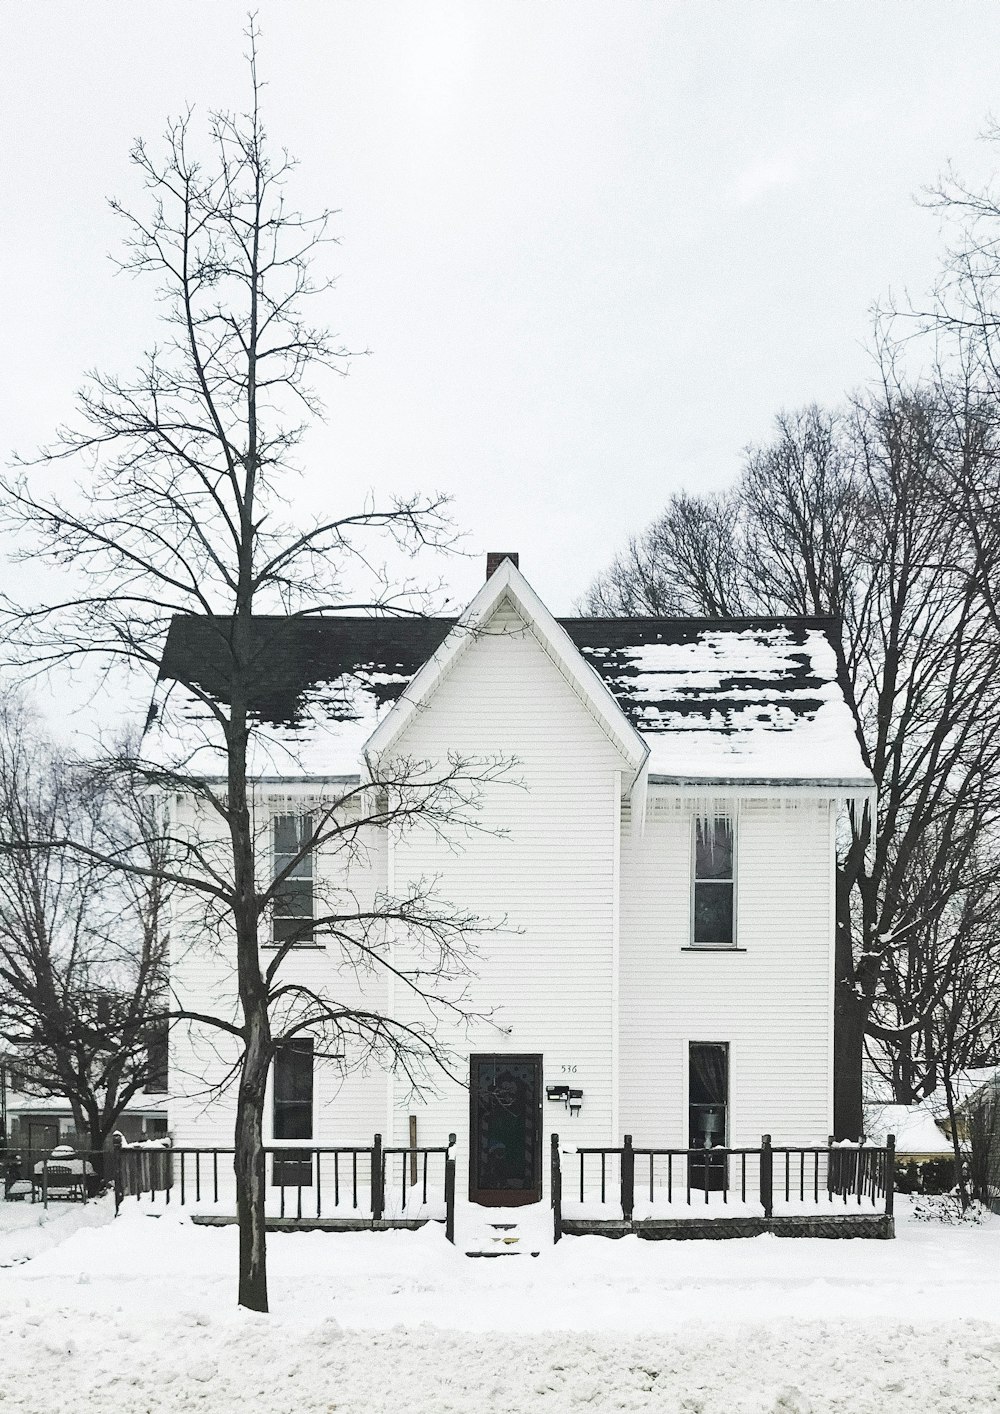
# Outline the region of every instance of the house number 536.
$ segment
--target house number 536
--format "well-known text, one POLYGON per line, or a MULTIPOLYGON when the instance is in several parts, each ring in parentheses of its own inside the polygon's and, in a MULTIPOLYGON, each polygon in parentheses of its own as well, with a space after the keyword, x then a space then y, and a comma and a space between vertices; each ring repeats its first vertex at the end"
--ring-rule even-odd
POLYGON ((565 1074, 573 1074, 577 1073, 577 1064, 563 1064, 561 1067, 561 1072, 565 1074))

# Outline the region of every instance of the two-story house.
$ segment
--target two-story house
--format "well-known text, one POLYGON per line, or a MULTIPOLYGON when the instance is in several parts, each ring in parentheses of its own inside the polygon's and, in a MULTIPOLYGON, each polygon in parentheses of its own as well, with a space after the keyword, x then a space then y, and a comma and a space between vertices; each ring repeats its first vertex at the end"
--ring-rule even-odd
MULTIPOLYGON (((405 1075, 319 1053, 306 1040, 277 1056, 265 1137, 323 1144, 370 1142, 373 1130, 404 1146, 415 1114, 421 1143, 459 1135, 460 1184, 481 1203, 524 1203, 542 1196, 544 1144, 554 1128, 579 1145, 616 1143, 627 1130, 649 1145, 756 1144, 765 1130, 787 1144, 824 1143, 832 1128, 835 851, 840 811, 874 790, 838 679, 835 622, 821 619, 554 618, 520 572, 516 556, 490 556, 487 581, 460 620, 327 617, 266 622, 271 645, 255 708, 261 729, 252 764, 265 870, 281 870, 317 797, 357 788, 374 760, 503 759, 511 777, 483 787, 477 827, 452 840, 420 828, 369 839, 350 865, 353 898, 399 893, 431 877, 443 898, 497 925, 479 937, 468 994, 488 1019, 441 1034, 458 1057, 456 1076, 415 1100, 405 1075)), ((184 685, 225 697, 216 628, 188 617, 173 621, 146 749, 208 778, 221 775, 204 714, 184 685)), ((178 1026, 173 1036, 169 1114, 175 1144, 231 1145, 235 1102, 232 1091, 216 1092, 232 1057, 216 1037, 178 1026)), ((361 976, 318 936, 289 951, 282 974, 400 1019, 419 1019, 419 1005, 389 968, 361 976)), ((234 963, 223 932, 183 916, 174 922, 172 986, 179 999, 194 1010, 235 1006, 234 963)), ((302 867, 260 945, 266 950, 308 919, 327 867, 322 852, 302 867)), ((196 830, 198 798, 180 792, 174 799, 175 820, 196 830)), ((393 942, 403 970, 408 939, 393 942)))

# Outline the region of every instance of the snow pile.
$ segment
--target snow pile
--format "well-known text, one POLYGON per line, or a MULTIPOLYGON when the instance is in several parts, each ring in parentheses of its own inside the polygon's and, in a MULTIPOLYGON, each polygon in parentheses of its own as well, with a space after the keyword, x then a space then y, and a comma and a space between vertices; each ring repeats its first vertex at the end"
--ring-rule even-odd
MULTIPOLYGON (((993 1317, 1000 1308, 1000 1219, 970 1229, 913 1222, 902 1200, 896 1242, 756 1239, 680 1242, 567 1238, 533 1258, 473 1261, 446 1243, 440 1227, 386 1234, 278 1234, 269 1238, 272 1317, 258 1317, 234 1309, 237 1231, 196 1227, 175 1210, 152 1217, 137 1203, 108 1227, 82 1229, 21 1266, 0 1272, 0 1407, 8 1414, 62 1414, 66 1407, 114 1409, 117 1414, 198 1409, 231 1414, 253 1408, 346 1414, 469 1414, 566 1414, 583 1410, 698 1411, 702 1414, 932 1413, 996 1408, 1000 1376, 1000 1326, 993 1317)), ((540 1210, 510 1215, 534 1234, 540 1210)))
POLYGON ((111 1222, 114 1216, 113 1200, 109 1198, 84 1203, 53 1199, 47 1208, 26 1198, 17 1201, 0 1201, 0 1269, 22 1263, 63 1242, 82 1228, 102 1227, 111 1222))

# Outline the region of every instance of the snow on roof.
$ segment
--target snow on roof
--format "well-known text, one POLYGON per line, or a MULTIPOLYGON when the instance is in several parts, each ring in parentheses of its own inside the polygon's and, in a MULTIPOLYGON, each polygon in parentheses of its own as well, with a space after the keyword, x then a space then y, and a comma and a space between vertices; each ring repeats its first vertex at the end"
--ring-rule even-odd
MULTIPOLYGON (((250 737, 248 767, 251 777, 289 779, 304 777, 356 777, 365 744, 377 725, 454 624, 454 620, 338 617, 308 619, 262 616, 255 619, 251 666, 251 714, 257 728, 250 737)), ((179 616, 171 622, 144 742, 146 758, 157 764, 210 778, 226 774, 223 741, 209 703, 231 701, 232 667, 228 620, 179 616)))
MULTIPOLYGON (((987 1085, 1000 1086, 1000 1067, 993 1065, 962 1070, 956 1074, 952 1081, 953 1093, 956 1105, 960 1107, 967 1102, 987 1085)), ((928 1098, 926 1102, 939 1118, 947 1115, 947 1100, 944 1085, 940 1083, 928 1098)))
POLYGON ((599 620, 588 633, 586 620, 577 621, 575 639, 586 656, 650 745, 650 775, 690 781, 759 780, 844 783, 845 788, 868 788, 872 779, 863 762, 854 722, 839 682, 833 620, 599 620), (617 641, 606 642, 608 622, 618 626, 617 641))
MULTIPOLYGON (((851 715, 838 682, 833 620, 574 619, 558 621, 650 748, 650 775, 691 782, 808 782, 860 790, 870 786, 851 715)), ((453 619, 328 617, 311 619, 256 618, 251 713, 258 727, 251 742, 250 775, 276 778, 357 776, 365 741, 456 623, 453 619)), ((186 617, 171 622, 145 742, 146 755, 157 763, 208 777, 225 774, 221 737, 206 699, 228 702, 231 687, 229 621, 186 617)))
POLYGON ((866 1107, 865 1123, 867 1140, 877 1145, 884 1144, 888 1134, 895 1134, 897 1154, 953 1155, 953 1146, 936 1122, 928 1100, 913 1105, 889 1104, 866 1107))

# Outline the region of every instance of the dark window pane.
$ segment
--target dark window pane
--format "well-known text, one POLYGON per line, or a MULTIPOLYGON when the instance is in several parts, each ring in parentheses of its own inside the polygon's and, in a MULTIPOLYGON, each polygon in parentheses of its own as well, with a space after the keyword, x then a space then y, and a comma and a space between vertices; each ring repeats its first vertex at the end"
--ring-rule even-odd
POLYGON ((279 1187, 298 1187, 312 1186, 313 1179, 312 1155, 305 1151, 288 1150, 286 1154, 272 1155, 272 1185, 279 1187))
MULTIPOLYGON (((273 1132, 275 1140, 298 1139, 311 1139, 313 1135, 312 1109, 313 1089, 313 1042, 308 1038, 279 1045, 274 1060, 273 1109, 273 1132)), ((307 1151, 290 1151, 272 1157, 272 1182, 274 1186, 306 1186, 312 1184, 312 1157, 307 1151)))
POLYGON ((297 854, 301 846, 303 817, 289 814, 274 817, 273 821, 274 839, 274 850, 276 855, 291 856, 297 854))
POLYGON ((696 846, 695 879, 733 879, 734 834, 731 822, 724 819, 710 821, 698 819, 696 823, 696 846))
POLYGON ((286 1103, 276 1107, 274 1121, 274 1139, 312 1139, 312 1104, 286 1103))
POLYGON ((287 814, 273 817, 273 873, 275 878, 289 868, 289 874, 282 881, 274 898, 272 920, 272 940, 276 943, 313 941, 313 932, 308 921, 312 919, 314 911, 313 878, 313 861, 311 853, 293 864, 293 860, 312 835, 312 818, 308 815, 287 814))
POLYGON ((692 1105, 699 1104, 717 1105, 726 1103, 728 1096, 728 1048, 725 1044, 711 1043, 692 1043, 690 1047, 689 1100, 692 1105))
POLYGON ((311 920, 276 918, 272 922, 272 940, 274 944, 282 944, 288 942, 305 944, 313 941, 314 935, 311 920))
MULTIPOLYGON (((281 1044, 276 1051, 274 1066, 274 1098, 276 1106, 285 1102, 306 1102, 311 1106, 313 1095, 313 1040, 304 1039, 281 1044)), ((308 1137, 307 1135, 295 1134, 280 1137, 308 1137)))
POLYGON ((151 1024, 147 1036, 147 1074, 143 1088, 148 1093, 163 1093, 167 1091, 168 1079, 168 1029, 166 1023, 157 1021, 151 1024))
POLYGON ((689 1049, 689 1144, 692 1149, 705 1151, 703 1155, 690 1157, 688 1171, 690 1186, 712 1191, 723 1190, 726 1185, 727 1160, 724 1154, 712 1152, 727 1143, 728 1123, 729 1056, 726 1044, 692 1043, 689 1049))
POLYGON ((731 945, 733 941, 733 883, 696 882, 694 892, 694 944, 731 945))
POLYGON ((300 918, 311 918, 313 913, 313 891, 311 879, 303 879, 290 876, 279 885, 274 900, 274 910, 276 916, 300 918))

